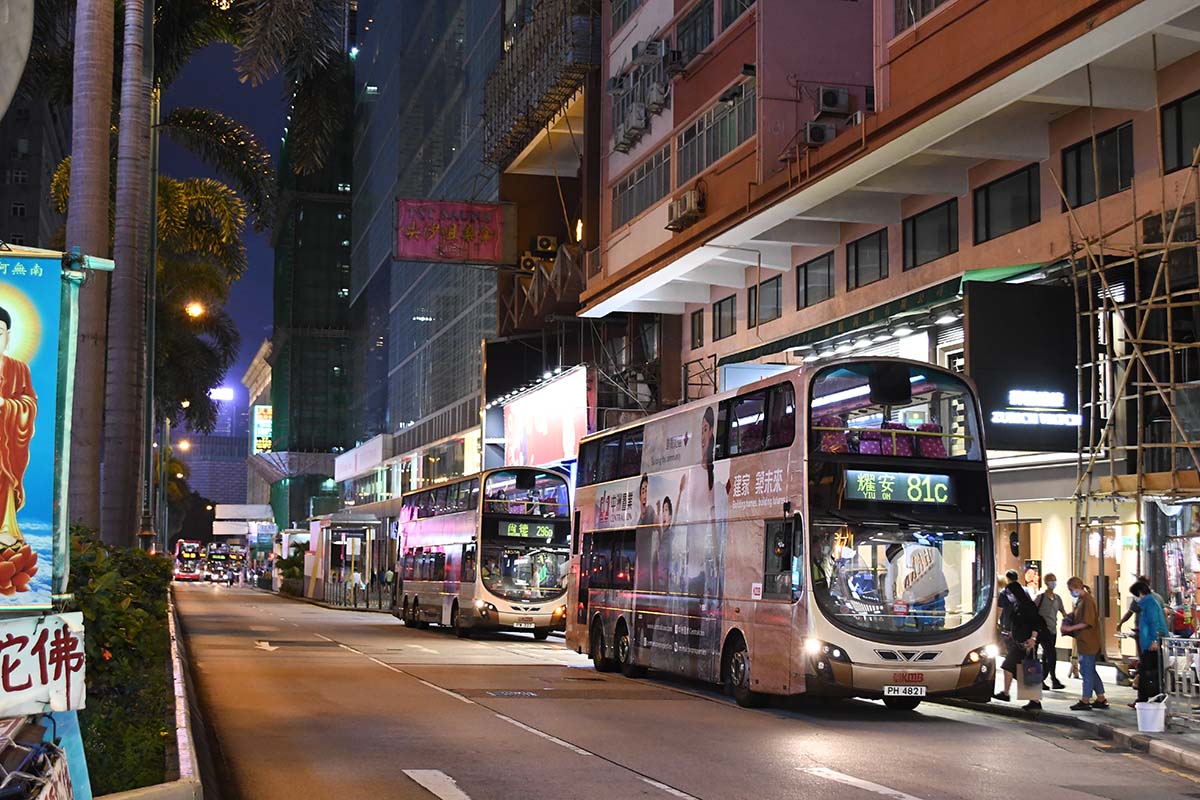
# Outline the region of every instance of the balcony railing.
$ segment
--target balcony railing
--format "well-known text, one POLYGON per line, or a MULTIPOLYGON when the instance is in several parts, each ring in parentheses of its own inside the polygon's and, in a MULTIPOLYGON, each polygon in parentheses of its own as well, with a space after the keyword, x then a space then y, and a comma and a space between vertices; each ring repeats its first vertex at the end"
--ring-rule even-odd
POLYGON ((484 109, 485 155, 488 162, 504 167, 533 140, 540 131, 551 122, 581 87, 588 72, 600 63, 598 0, 542 0, 533 11, 531 19, 517 32, 485 86, 484 109))

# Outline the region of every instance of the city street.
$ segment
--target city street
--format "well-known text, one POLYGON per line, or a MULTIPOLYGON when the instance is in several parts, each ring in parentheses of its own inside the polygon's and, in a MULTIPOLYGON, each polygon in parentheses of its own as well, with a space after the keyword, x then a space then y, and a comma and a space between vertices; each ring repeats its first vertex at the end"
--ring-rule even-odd
POLYGON ((1011 720, 979 712, 926 704, 915 713, 895 713, 874 702, 848 702, 744 711, 707 686, 655 678, 637 680, 594 672, 585 658, 566 650, 557 636, 544 643, 517 634, 465 641, 442 629, 410 630, 388 615, 331 610, 253 590, 206 585, 175 585, 202 714, 219 744, 224 798, 474 798, 755 798, 940 800, 950 798, 1011 798, 1015 793, 1066 800, 1197 797, 1200 779, 1142 755, 1116 749, 1075 729, 1011 720))

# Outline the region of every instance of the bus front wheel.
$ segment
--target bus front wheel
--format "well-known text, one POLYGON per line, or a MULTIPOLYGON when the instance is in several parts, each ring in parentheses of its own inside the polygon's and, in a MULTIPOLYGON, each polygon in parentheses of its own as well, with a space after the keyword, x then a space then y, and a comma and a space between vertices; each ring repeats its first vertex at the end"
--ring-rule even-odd
POLYGON ((459 606, 456 601, 452 608, 451 619, 451 625, 459 638, 470 638, 471 634, 471 629, 463 624, 459 606))
POLYGON ((743 639, 739 636, 728 645, 724 672, 726 693, 731 696, 739 706, 747 708, 761 707, 766 699, 764 695, 751 689, 751 680, 750 661, 747 648, 743 639))
POLYGON ((416 622, 407 597, 403 602, 401 619, 404 625, 411 628, 416 626, 416 622))
POLYGON ((916 709, 921 702, 919 698, 909 697, 884 697, 883 701, 886 707, 892 710, 905 711, 911 711, 916 709))
POLYGON ((533 631, 533 638, 538 641, 543 641, 547 639, 549 635, 549 629, 545 628, 538 628, 533 631))
POLYGON ((599 620, 592 624, 590 652, 594 668, 598 672, 610 672, 614 670, 614 662, 607 656, 603 633, 599 620))

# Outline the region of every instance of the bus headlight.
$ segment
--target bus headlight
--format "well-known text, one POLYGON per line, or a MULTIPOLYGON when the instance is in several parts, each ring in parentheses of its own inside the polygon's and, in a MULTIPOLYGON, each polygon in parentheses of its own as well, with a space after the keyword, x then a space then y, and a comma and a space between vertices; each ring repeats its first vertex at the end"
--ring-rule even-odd
POLYGON ((814 638, 807 638, 804 646, 807 654, 814 656, 818 655, 821 651, 822 643, 818 640, 814 638))
POLYGON ((484 601, 478 598, 475 602, 475 607, 480 615, 483 617, 487 617, 489 612, 498 613, 497 608, 489 602, 484 601))
POLYGON ((998 657, 1000 653, 999 647, 995 644, 988 644, 982 649, 987 658, 994 659, 998 657))
POLYGON ((810 638, 805 641, 804 647, 807 654, 812 657, 819 657, 832 661, 846 663, 851 663, 850 659, 843 648, 814 638, 810 638))
POLYGON ((476 599, 474 602, 475 608, 478 610, 482 610, 486 605, 484 601, 480 599, 476 599))
POLYGON ((560 617, 565 616, 568 607, 564 604, 555 608, 553 612, 553 617, 560 617))

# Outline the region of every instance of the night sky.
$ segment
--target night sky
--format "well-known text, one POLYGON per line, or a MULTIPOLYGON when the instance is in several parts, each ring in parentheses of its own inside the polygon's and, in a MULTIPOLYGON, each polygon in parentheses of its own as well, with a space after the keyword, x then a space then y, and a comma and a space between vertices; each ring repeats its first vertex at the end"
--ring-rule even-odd
MULTIPOLYGON (((162 111, 164 115, 173 108, 184 106, 205 107, 220 111, 247 125, 274 158, 278 157, 286 114, 279 78, 256 88, 240 83, 234 67, 232 46, 216 45, 205 49, 194 56, 180 76, 165 92, 162 111)), ((241 379, 263 339, 271 336, 272 316, 273 255, 268 232, 258 233, 248 227, 245 237, 248 259, 248 270, 242 279, 233 285, 227 308, 242 335, 239 358, 226 377, 225 384, 236 389, 239 407, 247 401, 241 379)), ((204 177, 221 178, 199 159, 163 136, 160 154, 160 172, 177 178, 204 177)))

